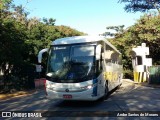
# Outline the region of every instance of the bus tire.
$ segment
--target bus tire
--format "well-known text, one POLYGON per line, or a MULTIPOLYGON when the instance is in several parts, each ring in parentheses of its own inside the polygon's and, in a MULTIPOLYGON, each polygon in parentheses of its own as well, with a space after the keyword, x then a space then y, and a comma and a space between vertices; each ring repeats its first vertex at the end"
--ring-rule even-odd
POLYGON ((120 88, 122 84, 122 83, 118 85, 117 88, 117 89, 121 89, 120 88))

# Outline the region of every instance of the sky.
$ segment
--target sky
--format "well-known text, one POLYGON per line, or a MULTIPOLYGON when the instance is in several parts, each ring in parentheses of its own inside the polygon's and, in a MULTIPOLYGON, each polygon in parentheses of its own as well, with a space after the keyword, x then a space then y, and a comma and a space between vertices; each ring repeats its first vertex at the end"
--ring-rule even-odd
POLYGON ((108 26, 125 25, 126 28, 132 25, 139 19, 142 14, 143 13, 137 12, 139 13, 128 13, 124 11, 124 8, 125 4, 118 3, 119 0, 14 0, 14 4, 17 5, 21 5, 25 6, 26 11, 30 13, 28 17, 47 18, 52 18, 56 19, 55 25, 61 25, 70 26, 70 27, 82 32, 86 33, 90 35, 96 35, 101 34, 107 31, 106 28, 108 26))

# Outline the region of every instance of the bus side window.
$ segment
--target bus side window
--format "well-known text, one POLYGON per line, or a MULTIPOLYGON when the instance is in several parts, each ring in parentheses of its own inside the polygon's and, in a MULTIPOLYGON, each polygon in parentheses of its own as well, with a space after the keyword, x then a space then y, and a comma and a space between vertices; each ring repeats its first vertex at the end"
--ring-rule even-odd
POLYGON ((103 62, 102 56, 103 52, 102 54, 103 50, 102 48, 101 52, 101 56, 99 60, 96 60, 96 64, 97 68, 96 67, 97 71, 97 75, 98 75, 102 72, 103 68, 102 63, 103 65, 102 61, 103 62))
POLYGON ((115 61, 112 56, 112 55, 114 52, 113 48, 112 48, 108 45, 106 43, 105 50, 105 61, 108 65, 114 63, 115 63, 115 61))
POLYGON ((104 70, 103 69, 103 61, 104 57, 103 59, 104 52, 104 48, 102 46, 101 51, 100 64, 100 71, 104 70))
POLYGON ((113 51, 111 55, 112 63, 114 64, 118 64, 118 60, 119 54, 115 51, 113 51))

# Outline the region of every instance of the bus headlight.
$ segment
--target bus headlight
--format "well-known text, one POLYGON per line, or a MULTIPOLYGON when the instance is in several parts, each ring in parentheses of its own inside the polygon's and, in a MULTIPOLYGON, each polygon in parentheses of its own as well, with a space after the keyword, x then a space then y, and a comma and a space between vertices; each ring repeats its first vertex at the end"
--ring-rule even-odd
POLYGON ((86 89, 90 89, 94 86, 90 85, 86 87, 88 88, 86 89))
POLYGON ((90 89, 97 85, 98 84, 91 84, 93 85, 89 85, 82 87, 80 88, 84 90, 90 89))

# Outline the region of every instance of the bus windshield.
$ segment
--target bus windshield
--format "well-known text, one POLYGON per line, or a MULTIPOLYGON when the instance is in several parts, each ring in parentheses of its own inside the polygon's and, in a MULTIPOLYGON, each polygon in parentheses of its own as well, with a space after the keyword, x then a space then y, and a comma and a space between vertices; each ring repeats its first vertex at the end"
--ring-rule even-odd
POLYGON ((54 82, 67 83, 75 83, 93 79, 95 74, 95 46, 93 45, 86 45, 84 46, 76 45, 74 46, 52 46, 50 50, 48 63, 47 72, 47 79, 54 82))

